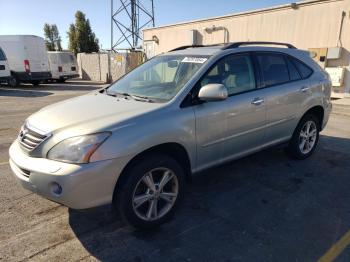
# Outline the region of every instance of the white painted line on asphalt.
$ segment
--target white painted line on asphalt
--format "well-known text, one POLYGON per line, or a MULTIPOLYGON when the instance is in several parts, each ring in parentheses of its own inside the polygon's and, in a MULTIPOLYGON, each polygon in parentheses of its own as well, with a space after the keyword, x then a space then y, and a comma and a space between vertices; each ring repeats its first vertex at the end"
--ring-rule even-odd
POLYGON ((8 162, 0 162, 0 166, 6 165, 10 162, 6 161, 8 162))

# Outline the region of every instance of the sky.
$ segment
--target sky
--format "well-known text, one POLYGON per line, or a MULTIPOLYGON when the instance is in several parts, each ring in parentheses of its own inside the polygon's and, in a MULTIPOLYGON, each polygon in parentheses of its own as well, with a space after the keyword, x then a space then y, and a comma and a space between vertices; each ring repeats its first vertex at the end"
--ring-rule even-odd
MULTIPOLYGON (((0 0, 0 35, 7 34, 26 34, 43 36, 43 27, 44 23, 56 24, 60 32, 63 48, 67 48, 68 41, 67 32, 70 24, 74 22, 74 15, 77 10, 84 12, 89 20, 92 28, 104 49, 110 49, 110 27, 111 0, 0 0)), ((154 0, 155 14, 155 22, 156 26, 204 18, 229 14, 239 12, 295 2, 288 0, 186 0, 154 0)), ((114 5, 116 6, 121 2, 118 0, 114 0, 114 5)), ((148 0, 139 0, 147 5, 150 1, 148 0)), ((115 38, 118 38, 118 33, 115 29, 115 38)))

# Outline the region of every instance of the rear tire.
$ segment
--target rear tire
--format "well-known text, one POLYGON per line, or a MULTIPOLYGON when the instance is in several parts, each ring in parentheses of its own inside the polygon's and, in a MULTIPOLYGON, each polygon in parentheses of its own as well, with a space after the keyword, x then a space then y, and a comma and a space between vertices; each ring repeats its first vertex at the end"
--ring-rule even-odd
POLYGON ((124 173, 118 186, 115 190, 114 199, 113 203, 116 208, 125 222, 137 228, 150 228, 158 226, 169 220, 173 215, 178 203, 181 199, 184 191, 185 182, 183 168, 172 158, 165 155, 154 154, 146 156, 137 161, 124 173))
POLYGON ((20 81, 15 77, 11 77, 13 78, 7 81, 7 82, 10 87, 16 87, 20 85, 20 81))
POLYGON ((311 114, 306 114, 300 121, 293 134, 292 138, 289 143, 287 150, 290 156, 296 159, 302 160, 307 158, 311 156, 316 148, 318 142, 320 129, 320 124, 318 119, 315 115, 311 114))

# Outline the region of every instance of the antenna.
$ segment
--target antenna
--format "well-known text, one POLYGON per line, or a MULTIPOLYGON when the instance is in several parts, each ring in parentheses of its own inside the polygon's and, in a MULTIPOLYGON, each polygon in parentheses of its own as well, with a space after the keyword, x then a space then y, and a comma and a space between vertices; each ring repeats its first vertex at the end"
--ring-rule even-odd
POLYGON ((154 11, 154 5, 153 0, 111 0, 111 51, 124 50, 134 50, 138 48, 140 41, 142 41, 142 29, 150 25, 155 26, 154 11))

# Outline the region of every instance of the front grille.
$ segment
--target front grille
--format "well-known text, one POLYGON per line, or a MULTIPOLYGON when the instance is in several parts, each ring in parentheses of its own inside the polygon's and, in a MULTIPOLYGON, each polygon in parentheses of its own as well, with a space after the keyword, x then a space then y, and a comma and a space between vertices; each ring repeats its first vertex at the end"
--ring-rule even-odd
POLYGON ((28 127, 28 125, 24 125, 21 129, 20 133, 18 138, 21 145, 21 146, 27 150, 31 151, 33 150, 47 138, 47 135, 42 134, 37 131, 35 131, 31 128, 28 127))

